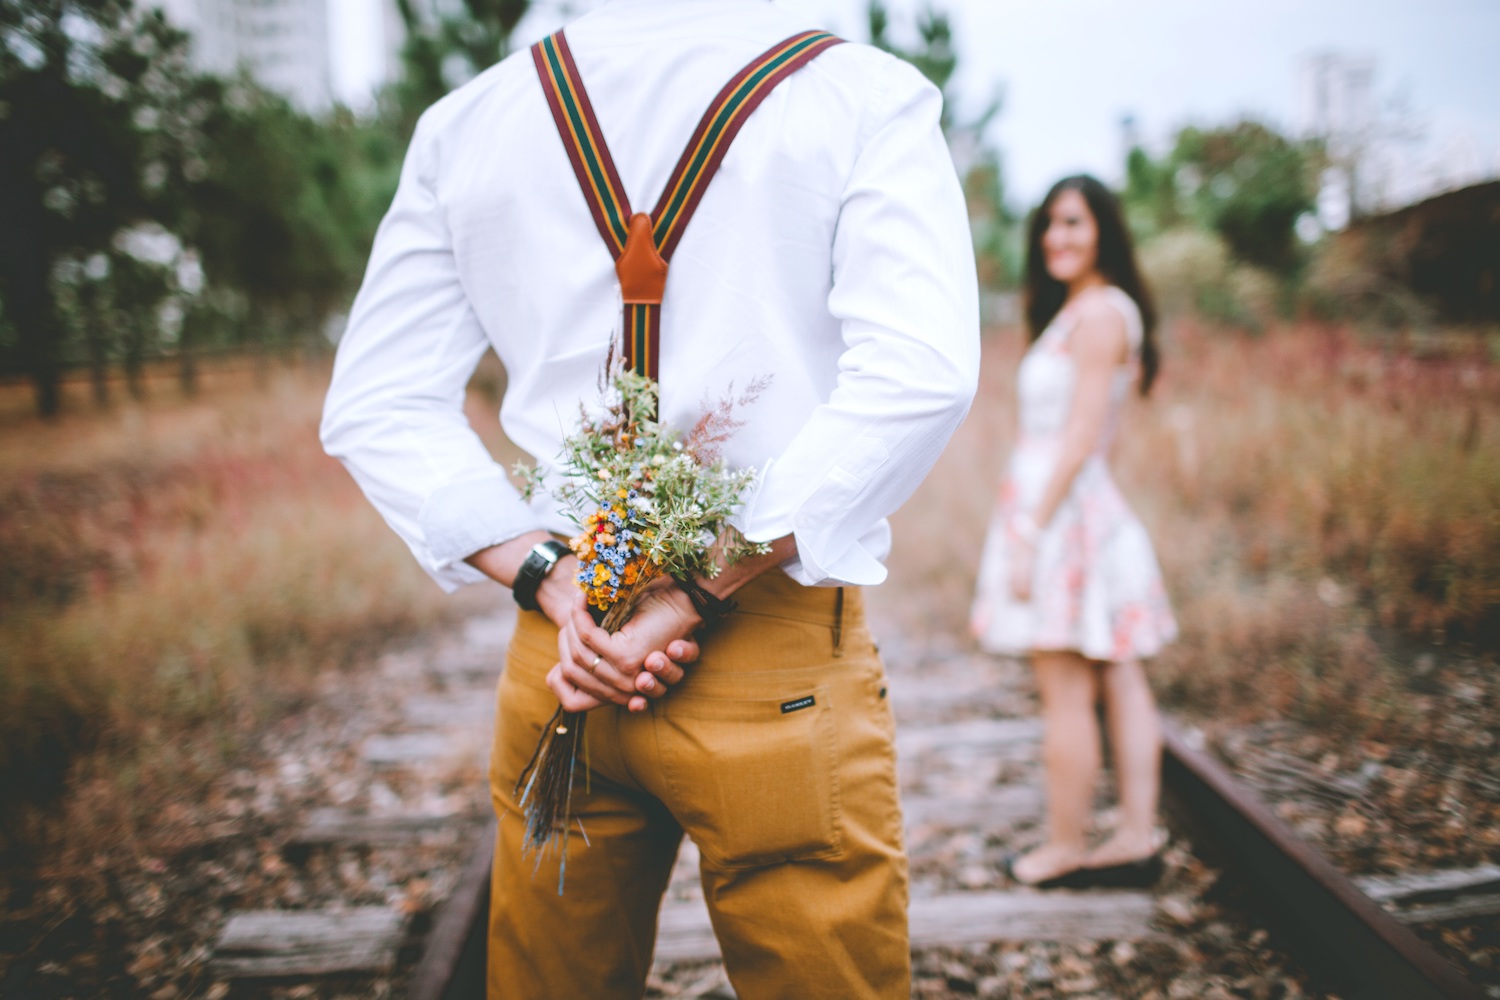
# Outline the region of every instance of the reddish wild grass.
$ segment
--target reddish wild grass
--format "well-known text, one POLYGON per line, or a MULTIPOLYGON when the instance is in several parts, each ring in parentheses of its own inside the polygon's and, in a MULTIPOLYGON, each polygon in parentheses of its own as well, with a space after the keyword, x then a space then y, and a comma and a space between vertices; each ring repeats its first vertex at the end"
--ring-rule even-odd
MULTIPOLYGON (((1204 713, 1288 714, 1368 729, 1396 719, 1401 703, 1403 660, 1419 644, 1455 642, 1493 652, 1500 642, 1500 369, 1471 341, 1434 358, 1363 343, 1345 331, 1298 324, 1252 337, 1182 323, 1168 332, 1163 377, 1149 400, 1131 403, 1114 457, 1118 478, 1154 538, 1184 635, 1151 669, 1166 700, 1204 713)), ((988 332, 979 400, 929 479, 896 518, 891 586, 874 592, 875 605, 911 631, 962 634, 987 515, 1014 433, 1014 375, 1023 345, 1019 330, 988 332), (919 603, 890 599, 913 592, 932 595, 919 603)))
MULTIPOLYGON (((454 602, 429 581, 337 463, 323 455, 315 435, 328 368, 320 364, 274 371, 265 385, 233 371, 212 374, 199 401, 186 403, 165 392, 148 404, 100 413, 78 412, 53 425, 13 415, 0 424, 0 632, 0 798, 19 803, 89 777, 91 809, 129 822, 182 792, 182 782, 209 776, 234 754, 257 725, 310 693, 318 671, 354 662, 354 654, 494 597, 492 593, 454 602)), ((26 810, 6 808, 9 820, 19 822, 26 810)), ((475 403, 476 424, 487 404, 475 403)))

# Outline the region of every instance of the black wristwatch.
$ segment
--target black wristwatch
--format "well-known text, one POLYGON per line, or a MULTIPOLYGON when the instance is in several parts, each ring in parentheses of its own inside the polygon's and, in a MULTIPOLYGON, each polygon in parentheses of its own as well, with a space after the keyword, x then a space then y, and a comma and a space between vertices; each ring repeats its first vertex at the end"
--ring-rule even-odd
POLYGON ((678 585, 687 595, 695 610, 703 621, 704 627, 712 628, 721 622, 737 609, 737 602, 728 598, 720 598, 706 590, 690 575, 674 577, 678 585))
POLYGON ((512 586, 514 599, 523 610, 539 611, 540 607, 537 601, 537 593, 542 582, 555 567, 562 556, 566 555, 571 551, 567 545, 557 540, 547 540, 534 546, 518 570, 512 586))

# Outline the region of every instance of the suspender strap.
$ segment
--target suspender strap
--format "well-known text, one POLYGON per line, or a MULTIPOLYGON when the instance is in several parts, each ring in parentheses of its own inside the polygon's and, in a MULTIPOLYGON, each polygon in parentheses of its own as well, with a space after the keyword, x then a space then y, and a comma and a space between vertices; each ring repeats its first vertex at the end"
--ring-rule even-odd
POLYGON ((599 232, 616 263, 624 305, 624 346, 626 363, 638 373, 658 378, 660 312, 670 258, 734 137, 757 106, 782 80, 841 40, 825 32, 807 31, 777 44, 751 62, 722 89, 700 121, 651 215, 632 212, 562 30, 533 45, 532 53, 548 104, 599 232))
POLYGON ((563 32, 558 32, 533 45, 532 52, 548 103, 572 165, 601 235, 613 258, 618 260, 625 248, 631 209, 563 32))
POLYGON ((752 61, 719 92, 702 119, 678 162, 652 214, 654 240, 662 257, 669 260, 705 191, 737 133, 756 108, 777 85, 816 56, 842 41, 827 32, 807 31, 779 43, 752 61))

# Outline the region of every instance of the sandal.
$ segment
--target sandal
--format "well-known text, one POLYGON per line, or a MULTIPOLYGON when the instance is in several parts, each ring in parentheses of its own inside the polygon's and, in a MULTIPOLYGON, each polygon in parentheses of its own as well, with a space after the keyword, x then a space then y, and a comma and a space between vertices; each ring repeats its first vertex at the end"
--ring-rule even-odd
POLYGON ((1002 859, 1002 870, 1009 880, 1019 886, 1043 890, 1088 888, 1096 884, 1089 879, 1094 870, 1082 867, 1073 869, 1033 882, 1023 880, 1016 875, 1013 864, 1022 856, 1018 853, 1009 853, 1002 859))
POLYGON ((1159 851, 1143 858, 1099 867, 1078 869, 1090 877, 1092 886, 1108 888, 1125 888, 1144 889, 1154 885, 1161 879, 1165 867, 1161 852, 1159 851))

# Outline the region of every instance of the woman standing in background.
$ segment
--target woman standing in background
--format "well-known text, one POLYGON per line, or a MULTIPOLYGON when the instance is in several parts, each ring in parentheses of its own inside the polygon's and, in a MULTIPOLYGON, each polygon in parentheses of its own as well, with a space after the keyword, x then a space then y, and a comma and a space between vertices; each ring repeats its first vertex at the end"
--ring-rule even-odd
POLYGON ((1048 841, 1005 863, 1015 882, 1044 888, 1150 884, 1162 868, 1156 831, 1161 736, 1156 708, 1141 662, 1177 636, 1150 538, 1116 487, 1105 458, 1132 383, 1145 396, 1158 370, 1154 309, 1138 269, 1118 201, 1096 178, 1075 175, 1059 181, 1044 199, 1029 226, 1025 307, 1032 343, 1019 369, 1020 432, 985 545, 971 625, 982 647, 994 653, 1029 656, 1035 671, 1045 724, 1044 757, 1048 789, 1048 841), (1102 751, 1095 707, 1102 698, 1119 790, 1120 824, 1109 838, 1090 851, 1086 840, 1102 751))

